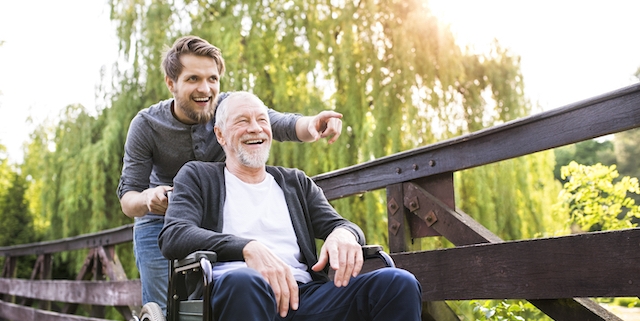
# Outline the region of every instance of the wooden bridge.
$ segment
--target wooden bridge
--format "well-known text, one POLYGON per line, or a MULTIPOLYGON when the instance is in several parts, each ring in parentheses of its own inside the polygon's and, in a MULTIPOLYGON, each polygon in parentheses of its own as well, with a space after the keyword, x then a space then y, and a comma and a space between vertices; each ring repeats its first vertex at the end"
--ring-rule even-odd
MULTIPOLYGON (((591 299, 601 297, 636 297, 640 291, 640 229, 589 233, 551 238, 504 241, 455 206, 453 173, 459 171, 640 127, 640 83, 576 103, 459 137, 313 177, 329 199, 333 200, 384 188, 387 194, 389 249, 398 266, 414 273, 423 285, 424 320, 459 320, 445 300, 498 299, 526 299, 554 320, 621 320, 591 299), (409 240, 439 234, 457 246, 449 249, 410 252, 409 240)), ((132 225, 127 225, 113 230, 56 241, 0 248, 0 253, 5 259, 0 286, 0 319, 25 321, 30 320, 104 320, 104 306, 115 306, 127 321, 138 311, 141 301, 140 280, 127 280, 114 250, 115 245, 132 241, 132 225), (76 280, 52 280, 51 257, 56 253, 79 249, 91 249, 76 280), (30 280, 13 278, 17 260, 24 255, 38 255, 30 280), (73 315, 78 305, 90 305, 92 318, 73 315)))

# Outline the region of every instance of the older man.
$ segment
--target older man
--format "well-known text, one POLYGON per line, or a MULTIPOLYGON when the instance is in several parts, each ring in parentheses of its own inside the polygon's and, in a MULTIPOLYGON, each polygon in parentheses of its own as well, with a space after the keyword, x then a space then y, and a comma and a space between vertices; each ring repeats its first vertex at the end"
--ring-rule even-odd
POLYGON ((226 163, 189 162, 179 172, 174 180, 174 193, 158 241, 164 257, 176 259, 196 250, 212 250, 218 253, 218 262, 214 268, 214 285, 211 302, 215 320, 420 320, 421 306, 421 286, 412 274, 404 270, 387 268, 359 275, 363 262, 361 246, 365 242, 363 233, 359 227, 343 218, 333 209, 318 186, 303 171, 265 165, 268 158, 272 137, 268 110, 257 96, 244 92, 233 93, 219 105, 214 129, 218 141, 226 153, 226 163), (327 264, 335 271, 334 282, 328 282, 327 264), (324 240, 318 259, 315 244, 316 238, 324 240))

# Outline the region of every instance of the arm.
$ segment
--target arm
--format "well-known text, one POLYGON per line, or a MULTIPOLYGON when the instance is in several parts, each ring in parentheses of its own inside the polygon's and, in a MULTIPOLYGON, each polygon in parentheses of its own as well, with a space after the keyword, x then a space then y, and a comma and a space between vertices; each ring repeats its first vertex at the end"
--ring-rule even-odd
POLYGON ((313 142, 323 138, 329 138, 329 143, 335 142, 341 134, 342 128, 342 114, 331 111, 323 111, 314 116, 301 116, 298 114, 282 113, 269 108, 269 116, 273 131, 273 138, 279 141, 292 141, 313 142))
POLYGON ((165 213, 167 206, 166 192, 172 188, 169 186, 159 186, 155 188, 149 188, 150 182, 150 176, 153 164, 151 144, 147 136, 149 129, 148 123, 138 114, 132 121, 128 132, 124 150, 123 167, 118 188, 118 195, 120 199, 121 208, 124 214, 130 217, 138 217, 143 216, 148 213, 161 214, 165 213))
POLYGON ((128 217, 138 217, 143 216, 147 213, 159 214, 164 215, 168 205, 167 192, 173 189, 169 186, 157 186, 159 187, 147 189, 141 192, 133 191, 129 191, 124 194, 120 200, 122 210, 128 217))

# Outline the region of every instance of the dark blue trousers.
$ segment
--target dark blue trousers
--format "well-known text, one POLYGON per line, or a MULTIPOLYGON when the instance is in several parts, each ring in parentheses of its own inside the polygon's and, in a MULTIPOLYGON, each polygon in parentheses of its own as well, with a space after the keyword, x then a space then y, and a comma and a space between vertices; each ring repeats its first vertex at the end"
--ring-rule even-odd
POLYGON ((387 321, 399 320, 406 321, 419 321, 421 314, 421 287, 414 275, 402 269, 392 268, 384 268, 360 275, 351 279, 347 287, 338 288, 331 282, 312 282, 305 284, 299 284, 299 310, 290 310, 286 318, 282 318, 277 314, 275 298, 270 286, 258 272, 248 267, 226 273, 215 282, 212 296, 213 314, 216 321, 240 320, 273 321, 287 320, 322 321, 354 320, 387 321))

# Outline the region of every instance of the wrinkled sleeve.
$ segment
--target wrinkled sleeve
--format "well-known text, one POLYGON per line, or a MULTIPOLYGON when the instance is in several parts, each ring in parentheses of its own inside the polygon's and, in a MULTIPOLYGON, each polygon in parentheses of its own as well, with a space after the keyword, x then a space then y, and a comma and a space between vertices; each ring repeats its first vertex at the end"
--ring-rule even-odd
POLYGON ((119 199, 128 191, 134 191, 141 192, 149 188, 150 176, 153 164, 151 142, 148 136, 149 131, 147 122, 138 114, 131 122, 124 148, 123 165, 117 191, 119 199))
POLYGON ((298 114, 288 113, 283 113, 276 111, 270 108, 268 111, 272 129, 273 136, 275 140, 282 141, 288 141, 301 142, 297 135, 295 127, 296 123, 302 116, 298 114))

